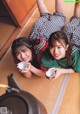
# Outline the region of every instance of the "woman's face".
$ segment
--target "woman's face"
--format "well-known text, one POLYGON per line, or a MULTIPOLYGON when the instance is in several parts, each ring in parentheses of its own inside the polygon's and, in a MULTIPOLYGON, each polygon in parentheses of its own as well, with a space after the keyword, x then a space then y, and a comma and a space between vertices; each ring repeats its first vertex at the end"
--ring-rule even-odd
POLYGON ((49 50, 52 56, 57 60, 58 60, 65 57, 66 56, 66 52, 68 48, 68 45, 65 45, 64 42, 61 42, 55 41, 55 45, 54 43, 53 47, 50 47, 49 50))
POLYGON ((24 46, 21 46, 17 48, 16 51, 16 56, 19 61, 28 61, 26 62, 31 61, 32 61, 32 51, 28 48, 24 46))

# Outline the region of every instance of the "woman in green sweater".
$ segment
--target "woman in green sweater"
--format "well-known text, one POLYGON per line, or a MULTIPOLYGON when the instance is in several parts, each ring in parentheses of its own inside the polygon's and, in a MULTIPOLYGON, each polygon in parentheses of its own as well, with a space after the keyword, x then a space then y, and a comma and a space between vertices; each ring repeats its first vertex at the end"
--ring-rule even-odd
POLYGON ((76 72, 80 73, 80 2, 76 2, 75 5, 74 11, 74 15, 70 20, 68 24, 64 27, 64 30, 55 32, 51 34, 49 40, 48 39, 49 46, 47 50, 45 52, 41 60, 41 69, 45 71, 48 69, 48 70, 53 69, 55 72, 55 76, 56 78, 62 74, 67 73, 72 73, 76 72))
POLYGON ((46 50, 42 57, 41 62, 41 68, 44 72, 45 71, 52 69, 55 71, 55 78, 56 78, 62 74, 67 73, 69 73, 80 72, 80 52, 79 48, 74 46, 71 41, 69 44, 67 37, 67 35, 62 31, 58 31, 53 33, 52 33, 48 41, 49 45, 49 46, 46 50))

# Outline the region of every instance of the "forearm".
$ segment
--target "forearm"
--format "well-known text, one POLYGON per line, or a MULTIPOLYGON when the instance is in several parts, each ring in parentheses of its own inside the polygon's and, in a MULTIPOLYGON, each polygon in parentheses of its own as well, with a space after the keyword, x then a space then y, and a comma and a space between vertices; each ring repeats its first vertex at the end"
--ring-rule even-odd
POLYGON ((41 71, 43 70, 38 69, 31 65, 30 71, 36 75, 37 76, 41 77, 45 77, 45 72, 41 71))
POLYGON ((29 72, 22 73, 24 77, 29 78, 33 77, 32 76, 32 75, 31 71, 27 71, 29 72))
POLYGON ((66 73, 75 73, 75 71, 74 70, 70 68, 71 69, 62 69, 64 68, 61 69, 63 74, 66 73))

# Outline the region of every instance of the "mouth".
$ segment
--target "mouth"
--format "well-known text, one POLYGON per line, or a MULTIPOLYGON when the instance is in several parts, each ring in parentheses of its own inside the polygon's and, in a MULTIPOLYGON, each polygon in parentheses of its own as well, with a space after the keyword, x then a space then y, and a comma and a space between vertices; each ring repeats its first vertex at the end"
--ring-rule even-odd
POLYGON ((27 61, 27 59, 22 59, 22 61, 27 61))
POLYGON ((22 58, 22 61, 28 61, 29 57, 28 56, 24 58, 22 58))
POLYGON ((59 57, 59 55, 55 55, 55 57, 59 57))
POLYGON ((57 55, 53 57, 56 59, 60 59, 60 55, 57 55))

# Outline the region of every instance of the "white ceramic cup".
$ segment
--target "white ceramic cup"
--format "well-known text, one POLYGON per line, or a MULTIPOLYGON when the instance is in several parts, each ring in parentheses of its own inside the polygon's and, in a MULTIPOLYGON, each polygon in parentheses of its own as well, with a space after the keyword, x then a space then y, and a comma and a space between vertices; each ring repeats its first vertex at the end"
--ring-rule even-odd
POLYGON ((55 73, 54 70, 48 70, 46 73, 46 77, 49 78, 53 77, 51 76, 55 77, 55 73))
POLYGON ((27 66, 27 64, 24 60, 23 62, 18 63, 18 68, 22 70, 23 69, 27 66))

